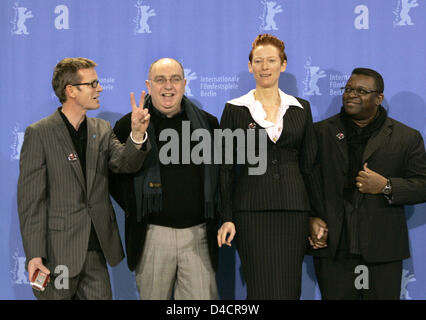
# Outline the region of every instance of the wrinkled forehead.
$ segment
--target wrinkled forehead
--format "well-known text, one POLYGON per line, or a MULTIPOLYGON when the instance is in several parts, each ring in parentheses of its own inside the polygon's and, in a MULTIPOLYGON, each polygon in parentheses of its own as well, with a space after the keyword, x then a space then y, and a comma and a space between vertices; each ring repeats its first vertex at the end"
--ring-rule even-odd
POLYGON ((153 78, 161 76, 168 77, 175 76, 173 75, 178 75, 182 77, 184 77, 184 71, 181 65, 176 60, 166 58, 168 59, 161 59, 157 61, 152 64, 149 73, 149 78, 153 78))

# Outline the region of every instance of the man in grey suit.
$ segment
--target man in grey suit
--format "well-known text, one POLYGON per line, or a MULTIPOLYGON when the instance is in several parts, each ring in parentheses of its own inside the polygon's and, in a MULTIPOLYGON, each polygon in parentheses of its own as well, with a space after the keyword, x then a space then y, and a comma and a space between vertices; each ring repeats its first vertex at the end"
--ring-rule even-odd
MULTIPOLYGON (((139 170, 150 147, 146 131, 150 117, 148 110, 136 106, 134 94, 131 93, 132 114, 130 135, 124 145, 120 143, 115 136, 109 123, 101 119, 86 117, 86 111, 100 108, 99 96, 102 89, 95 70, 96 63, 86 58, 65 58, 57 64, 53 73, 52 86, 62 105, 51 115, 29 126, 26 130, 20 158, 20 174, 18 184, 18 209, 24 248, 27 260, 30 281, 37 270, 45 274, 52 274, 51 280, 45 291, 33 290, 37 299, 112 299, 112 294, 106 262, 113 266, 119 263, 124 256, 115 215, 108 193, 108 170, 130 173, 139 170)), ((143 103, 145 93, 143 91, 141 99, 143 103)))

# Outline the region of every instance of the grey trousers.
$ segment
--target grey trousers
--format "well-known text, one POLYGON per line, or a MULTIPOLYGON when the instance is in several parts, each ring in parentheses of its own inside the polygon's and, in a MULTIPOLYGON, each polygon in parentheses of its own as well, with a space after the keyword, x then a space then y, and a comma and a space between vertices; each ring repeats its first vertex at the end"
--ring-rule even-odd
POLYGON ((172 298, 172 293, 174 289, 174 299, 179 300, 202 300, 217 299, 218 297, 215 275, 210 259, 208 250, 206 230, 206 224, 201 224, 196 226, 182 229, 172 228, 155 225, 148 225, 146 240, 141 260, 138 264, 136 270, 136 282, 141 300, 166 300, 172 298))
POLYGON ((112 300, 112 294, 109 275, 104 254, 100 251, 88 251, 82 270, 78 275, 72 278, 60 279, 61 275, 57 275, 57 277, 53 274, 54 270, 50 270, 52 277, 44 292, 38 291, 33 289, 34 294, 38 300, 112 300))

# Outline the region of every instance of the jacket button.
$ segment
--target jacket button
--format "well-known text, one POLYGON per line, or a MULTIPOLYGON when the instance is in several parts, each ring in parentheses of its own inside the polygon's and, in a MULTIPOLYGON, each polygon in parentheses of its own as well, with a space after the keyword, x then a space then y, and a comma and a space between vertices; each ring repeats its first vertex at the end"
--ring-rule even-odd
POLYGON ((273 175, 273 178, 278 180, 280 177, 280 175, 276 173, 276 174, 273 175))
POLYGON ((272 164, 275 165, 278 163, 278 160, 274 159, 273 161, 272 159, 272 164))

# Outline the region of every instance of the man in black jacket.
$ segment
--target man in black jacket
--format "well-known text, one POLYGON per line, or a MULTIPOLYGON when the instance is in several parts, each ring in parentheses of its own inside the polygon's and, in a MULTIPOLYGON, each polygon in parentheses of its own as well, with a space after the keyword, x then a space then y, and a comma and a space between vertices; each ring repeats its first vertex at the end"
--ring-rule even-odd
POLYGON ((315 269, 323 299, 399 299, 400 295, 402 268, 402 260, 410 257, 407 226, 404 213, 404 205, 426 202, 426 157, 423 139, 419 132, 387 116, 386 110, 382 107, 384 84, 381 75, 374 70, 363 68, 356 68, 352 74, 343 90, 343 106, 340 113, 330 118, 315 124, 317 133, 325 196, 325 221, 318 218, 311 220, 311 243, 317 251, 314 260, 315 269))
MULTIPOLYGON (((148 154, 140 171, 133 175, 121 175, 111 174, 110 192, 114 198, 125 211, 125 231, 127 258, 129 269, 136 272, 136 281, 141 299, 170 299, 174 290, 174 299, 218 299, 215 276, 215 271, 217 264, 217 247, 215 243, 217 229, 218 165, 194 162, 191 151, 198 141, 193 141, 188 137, 197 129, 208 130, 213 138, 213 130, 219 126, 216 118, 195 106, 184 94, 186 82, 182 65, 174 59, 163 58, 156 61, 151 65, 146 83, 150 95, 138 103, 149 110, 151 121, 147 131, 152 148, 148 154)), ((127 114, 116 123, 114 131, 120 141, 129 134, 131 114, 127 114)))

